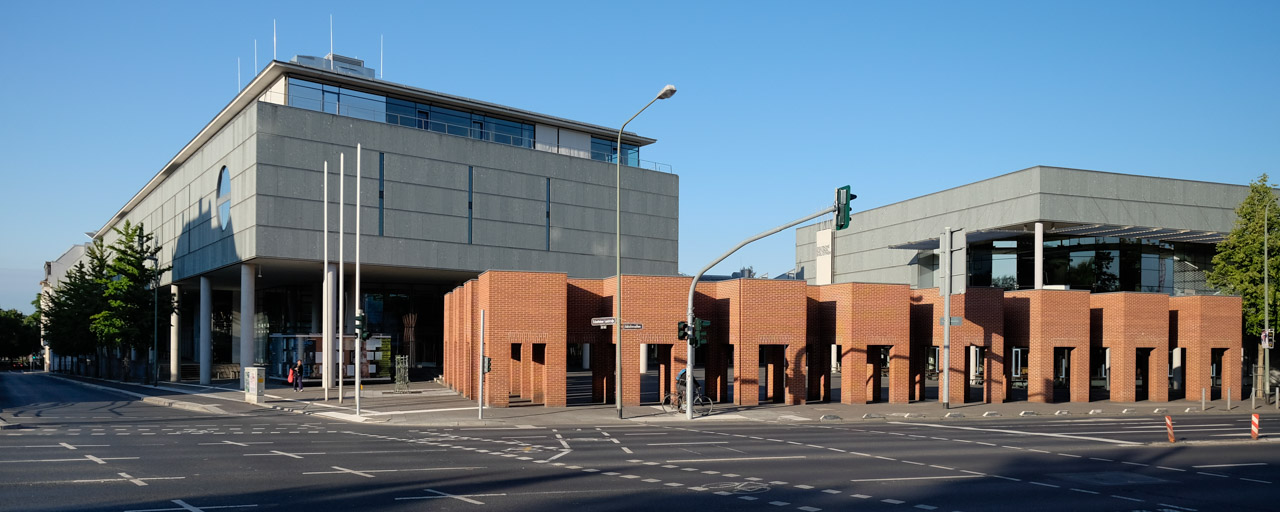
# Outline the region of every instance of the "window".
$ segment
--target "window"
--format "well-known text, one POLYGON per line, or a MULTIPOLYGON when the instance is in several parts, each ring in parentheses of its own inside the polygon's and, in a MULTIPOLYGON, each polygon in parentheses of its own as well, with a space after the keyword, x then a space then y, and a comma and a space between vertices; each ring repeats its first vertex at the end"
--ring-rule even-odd
MULTIPOLYGON (((613 164, 617 155, 617 145, 615 140, 611 140, 592 137, 591 142, 591 158, 597 160, 605 161, 613 164)), ((635 167, 639 166, 638 147, 634 145, 624 143, 622 146, 622 164, 635 167)))
POLYGON ((231 190, 230 183, 230 176, 227 167, 223 166, 221 169, 218 182, 215 202, 218 212, 218 219, 220 228, 225 230, 230 222, 230 207, 231 209, 230 194, 231 190))

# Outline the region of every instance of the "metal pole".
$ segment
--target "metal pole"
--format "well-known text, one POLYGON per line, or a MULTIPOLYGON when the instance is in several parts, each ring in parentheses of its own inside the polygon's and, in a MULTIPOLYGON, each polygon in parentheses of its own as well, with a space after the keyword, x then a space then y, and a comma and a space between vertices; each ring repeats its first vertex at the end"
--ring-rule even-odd
MULTIPOLYGON (((354 295, 357 313, 363 315, 364 306, 361 294, 360 254, 361 240, 360 234, 361 186, 362 177, 361 170, 361 155, 362 145, 357 143, 356 195, 355 202, 356 211, 354 232, 355 238, 355 286, 354 295)), ((368 330, 367 317, 363 323, 361 332, 355 341, 355 400, 357 417, 361 411, 361 396, 362 392, 361 379, 364 367, 363 363, 365 346, 362 333, 368 330)))
POLYGON ((331 329, 332 303, 331 285, 329 267, 328 195, 327 191, 328 181, 328 169, 326 160, 323 167, 323 184, 322 188, 323 202, 323 256, 322 279, 322 306, 321 365, 321 375, 325 401, 329 400, 329 392, 332 382, 332 371, 333 341, 331 329))
MULTIPOLYGON (((1269 207, 1272 201, 1270 191, 1264 211, 1264 329, 1270 336, 1269 323, 1269 312, 1271 308, 1271 303, 1269 299, 1269 207)), ((1260 378, 1254 381, 1259 381, 1264 390, 1264 396, 1269 393, 1270 388, 1269 369, 1269 351, 1260 343, 1258 363, 1262 366, 1260 378)))
POLYGON ((485 378, 484 369, 484 343, 485 321, 485 310, 480 310, 480 358, 478 358, 478 377, 479 381, 478 386, 477 403, 478 419, 483 419, 484 393, 484 382, 485 378))
MULTIPOLYGON (((796 225, 826 214, 836 212, 836 204, 805 217, 758 234, 743 241, 700 270, 694 277, 691 283, 688 295, 687 310, 687 321, 691 326, 694 322, 694 314, 693 301, 697 284, 703 274, 741 248, 750 243, 796 225)), ((686 377, 686 419, 692 420, 693 387, 691 383, 693 370, 692 365, 694 354, 694 345, 689 344, 687 350, 687 356, 689 364, 686 377)))
POLYGON ((344 252, 345 230, 344 220, 345 206, 345 180, 344 153, 340 153, 339 187, 340 191, 339 210, 339 224, 338 291, 337 351, 338 355, 338 396, 339 404, 343 403, 344 396, 345 358, 345 257, 344 252))
POLYGON ((950 267, 951 227, 945 227, 941 241, 941 263, 940 268, 943 274, 939 290, 943 300, 943 327, 942 366, 940 384, 939 397, 945 409, 949 409, 950 344, 951 292, 951 271, 950 267))
POLYGON ((622 356, 622 284, 621 261, 620 216, 620 194, 621 140, 623 131, 627 125, 657 100, 662 98, 662 92, 628 119, 619 129, 615 151, 615 243, 616 291, 615 296, 616 304, 615 311, 617 319, 613 327, 615 338, 615 400, 619 419, 623 419, 622 356))
POLYGON ((153 291, 153 366, 153 387, 158 387, 158 363, 159 359, 158 348, 158 286, 159 282, 158 267, 158 258, 153 260, 153 272, 156 272, 152 279, 153 291))

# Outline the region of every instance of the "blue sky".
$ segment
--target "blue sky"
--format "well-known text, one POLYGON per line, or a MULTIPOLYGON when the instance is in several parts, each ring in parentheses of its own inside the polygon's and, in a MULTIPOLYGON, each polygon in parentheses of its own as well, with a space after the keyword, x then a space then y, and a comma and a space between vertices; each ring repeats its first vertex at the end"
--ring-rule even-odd
MULTIPOLYGON (((681 178, 680 271, 691 274, 748 236, 819 210, 831 202, 834 188, 849 183, 858 197, 854 210, 872 208, 1039 164, 1240 184, 1280 171, 1280 2, 932 2, 321 2, 26 2, 6 5, 0 39, 9 61, 0 80, 0 150, 4 155, 0 265, 0 307, 30 311, 44 261, 53 259, 100 227, 237 93, 236 58, 244 84, 254 73, 254 39, 259 69, 272 57, 272 20, 278 24, 278 59, 329 52, 329 14, 333 14, 335 50, 379 68, 379 37, 385 37, 385 79, 606 126, 618 126, 670 82, 680 89, 674 98, 657 103, 627 128, 660 141, 642 150, 641 158, 669 164, 681 178)), ((748 265, 773 277, 794 267, 794 231, 789 230, 744 248, 712 272, 727 273, 748 265)))

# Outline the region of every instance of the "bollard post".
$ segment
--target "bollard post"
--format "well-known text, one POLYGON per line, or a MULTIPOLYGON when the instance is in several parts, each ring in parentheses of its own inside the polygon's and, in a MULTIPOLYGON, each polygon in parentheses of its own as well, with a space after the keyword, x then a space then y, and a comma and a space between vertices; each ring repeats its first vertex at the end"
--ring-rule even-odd
POLYGON ((1256 400, 1258 392, 1256 388, 1256 386, 1251 394, 1251 410, 1257 409, 1256 408, 1256 400))
POLYGON ((1253 440, 1257 440, 1259 438, 1260 428, 1260 421, 1259 414, 1252 414, 1251 429, 1251 436, 1253 440))
POLYGON ((1171 416, 1165 416, 1167 429, 1168 439, 1170 443, 1173 443, 1177 440, 1174 434, 1172 421, 1171 416))
POLYGON ((1277 410, 1280 410, 1280 387, 1275 388, 1275 406, 1277 410))
POLYGON ((1202 408, 1201 409, 1203 413, 1206 409, 1206 389, 1202 388, 1201 400, 1202 404, 1202 408))
POLYGON ((1231 410, 1231 388, 1226 388, 1226 410, 1229 411, 1231 410))

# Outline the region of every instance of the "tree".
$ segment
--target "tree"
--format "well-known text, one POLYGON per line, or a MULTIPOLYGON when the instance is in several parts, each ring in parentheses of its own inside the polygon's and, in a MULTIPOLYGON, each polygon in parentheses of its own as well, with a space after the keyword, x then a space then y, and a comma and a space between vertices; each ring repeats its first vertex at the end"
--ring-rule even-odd
POLYGON ((144 352, 151 346, 155 318, 162 314, 167 320, 172 310, 172 304, 156 304, 153 287, 162 273, 168 271, 172 267, 147 266, 148 260, 156 258, 161 248, 153 244, 154 235, 145 231, 143 223, 134 224, 126 220, 122 228, 112 228, 118 237, 111 247, 114 256, 107 267, 108 279, 103 293, 106 303, 104 309, 91 317, 91 329, 106 348, 120 350, 123 362, 132 348, 144 352))
POLYGON ((84 356, 94 354, 99 341, 91 328, 91 317, 105 309, 104 291, 107 281, 107 268, 111 253, 101 240, 96 240, 87 247, 85 261, 79 262, 69 270, 55 289, 47 295, 40 313, 45 322, 45 339, 54 353, 69 356, 84 356))
MULTIPOLYGON (((1264 321, 1264 216, 1267 227, 1268 251, 1272 254, 1279 254, 1280 242, 1277 232, 1280 224, 1280 208, 1267 175, 1263 174, 1255 181, 1251 183, 1248 195, 1236 210, 1237 220, 1235 226, 1222 243, 1218 244, 1217 252, 1213 258, 1213 268, 1206 276, 1209 285, 1225 292, 1242 296, 1245 331, 1249 334, 1256 335, 1261 333, 1264 321)), ((1277 264, 1271 264, 1269 280, 1271 289, 1269 293, 1272 299, 1271 317, 1275 318, 1275 296, 1280 274, 1277 270, 1277 264)))
POLYGON ((38 330, 35 329, 28 316, 15 309, 0 310, 0 357, 9 358, 20 358, 25 359, 32 354, 38 352, 40 348, 38 330))

